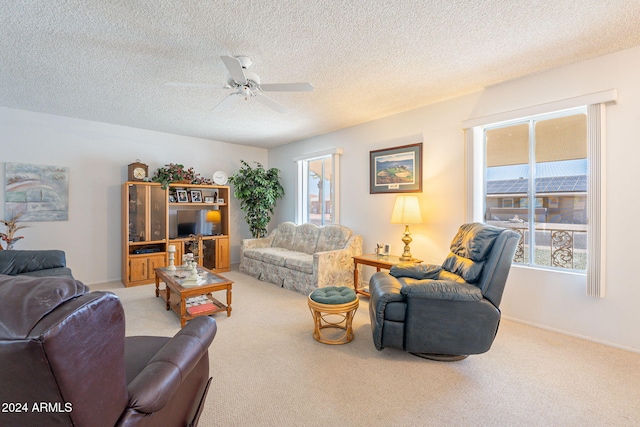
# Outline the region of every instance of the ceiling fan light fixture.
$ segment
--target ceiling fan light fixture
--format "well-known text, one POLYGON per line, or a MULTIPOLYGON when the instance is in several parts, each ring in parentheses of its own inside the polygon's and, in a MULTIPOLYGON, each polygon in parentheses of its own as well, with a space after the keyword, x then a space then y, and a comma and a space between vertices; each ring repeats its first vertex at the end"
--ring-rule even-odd
POLYGON ((244 69, 248 68, 251 64, 252 66, 252 61, 249 57, 241 55, 239 56, 234 56, 240 63, 241 67, 244 69))

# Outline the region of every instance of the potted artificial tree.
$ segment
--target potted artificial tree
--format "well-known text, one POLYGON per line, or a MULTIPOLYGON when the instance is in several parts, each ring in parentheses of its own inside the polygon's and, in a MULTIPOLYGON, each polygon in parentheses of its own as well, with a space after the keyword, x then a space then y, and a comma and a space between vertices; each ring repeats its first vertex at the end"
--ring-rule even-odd
POLYGON ((277 200, 284 196, 284 190, 280 183, 279 176, 280 170, 276 168, 272 168, 267 170, 258 162, 253 162, 257 165, 254 169, 246 162, 241 160, 242 167, 228 181, 234 185, 234 196, 241 201, 240 207, 245 213, 245 219, 254 238, 265 237, 267 233, 267 226, 274 212, 277 200))

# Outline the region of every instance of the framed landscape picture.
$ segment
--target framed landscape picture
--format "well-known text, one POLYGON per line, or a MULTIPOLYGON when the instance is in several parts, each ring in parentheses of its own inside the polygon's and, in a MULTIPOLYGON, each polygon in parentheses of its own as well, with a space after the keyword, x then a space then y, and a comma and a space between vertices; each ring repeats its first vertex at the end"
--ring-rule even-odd
POLYGON ((378 150, 370 151, 370 194, 389 193, 401 193, 422 192, 422 143, 407 145, 378 150))

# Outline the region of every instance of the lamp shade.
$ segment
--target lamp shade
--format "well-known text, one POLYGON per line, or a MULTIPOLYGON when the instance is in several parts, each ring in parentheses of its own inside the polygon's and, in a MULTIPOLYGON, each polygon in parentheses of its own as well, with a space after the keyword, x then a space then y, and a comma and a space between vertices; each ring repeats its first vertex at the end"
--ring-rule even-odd
POLYGON ((422 223, 422 219, 421 214, 418 197, 416 196, 397 196, 392 214, 391 223, 396 224, 413 224, 422 223))
POLYGON ((209 210, 206 215, 206 222, 212 222, 216 223, 221 221, 221 212, 218 210, 209 210))

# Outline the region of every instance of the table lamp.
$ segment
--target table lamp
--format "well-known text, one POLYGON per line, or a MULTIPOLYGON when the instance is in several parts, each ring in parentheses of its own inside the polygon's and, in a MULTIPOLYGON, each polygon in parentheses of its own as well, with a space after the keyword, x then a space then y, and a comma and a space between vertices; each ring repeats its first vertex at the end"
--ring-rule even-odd
POLYGON ((404 251, 402 255, 399 259, 402 261, 408 261, 412 259, 409 245, 412 240, 409 229, 409 224, 413 224, 422 223, 422 219, 421 214, 418 197, 416 196, 397 196, 392 214, 391 223, 396 224, 404 224, 405 228, 404 235, 402 239, 404 245, 404 251))
POLYGON ((221 212, 218 210, 209 210, 206 215, 206 217, 205 221, 209 223, 213 223, 212 230, 213 235, 218 233, 216 231, 217 227, 217 223, 218 225, 221 221, 221 212))

